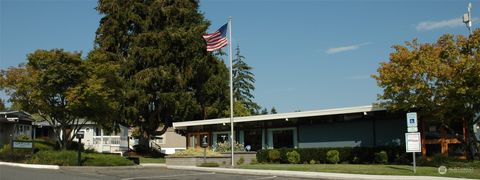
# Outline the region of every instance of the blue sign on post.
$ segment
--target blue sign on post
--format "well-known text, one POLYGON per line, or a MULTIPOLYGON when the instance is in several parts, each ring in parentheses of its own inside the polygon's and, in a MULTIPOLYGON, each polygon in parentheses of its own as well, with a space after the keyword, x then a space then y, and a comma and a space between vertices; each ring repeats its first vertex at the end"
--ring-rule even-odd
POLYGON ((407 113, 407 127, 417 127, 417 113, 415 112, 409 112, 411 113, 407 113))

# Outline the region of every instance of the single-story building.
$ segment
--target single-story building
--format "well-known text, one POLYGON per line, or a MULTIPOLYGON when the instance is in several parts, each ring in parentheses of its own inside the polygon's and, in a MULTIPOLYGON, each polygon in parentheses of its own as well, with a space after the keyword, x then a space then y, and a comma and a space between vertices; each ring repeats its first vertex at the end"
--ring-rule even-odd
POLYGON ((3 111, 1 112, 0 113, 0 149, 4 144, 9 144, 11 140, 15 140, 16 138, 20 136, 24 136, 30 138, 32 138, 32 129, 33 131, 32 123, 32 119, 30 114, 26 112, 22 111, 3 111))
MULTIPOLYGON (((404 134, 406 131, 406 124, 404 119, 400 115, 387 113, 385 109, 371 106, 354 107, 311 111, 239 117, 234 117, 235 139, 240 143, 245 145, 250 145, 252 150, 287 147, 292 148, 329 147, 383 146, 393 144, 398 145, 403 144, 404 134)), ((230 118, 214 119, 173 123, 173 128, 186 131, 187 139, 187 147, 196 147, 200 146, 200 139, 204 136, 208 137, 210 145, 214 147, 220 142, 229 141, 230 137, 230 118)))
MULTIPOLYGON (((157 135, 155 139, 150 142, 151 143, 151 147, 159 147, 160 152, 164 153, 165 154, 173 154, 176 152, 186 150, 186 137, 179 134, 175 132, 175 131, 172 127, 168 127, 166 132, 165 133, 161 135, 157 135)), ((157 129, 160 130, 161 128, 157 129)))
MULTIPOLYGON (((339 108, 298 112, 238 117, 234 117, 234 130, 235 140, 245 146, 249 145, 253 151, 261 149, 282 148, 282 147, 295 148, 336 147, 366 147, 397 146, 405 148, 405 135, 407 131, 406 112, 390 112, 383 108, 372 106, 360 106, 356 107, 339 108)), ((225 118, 179 122, 173 123, 173 127, 187 137, 186 147, 199 147, 203 137, 207 138, 210 147, 214 149, 221 142, 230 141, 230 118, 225 118)), ((429 156, 438 153, 446 155, 453 154, 457 156, 463 156, 457 152, 466 152, 461 143, 463 135, 449 136, 453 131, 444 132, 440 126, 424 124, 420 118, 418 128, 422 135, 422 156, 429 156)))

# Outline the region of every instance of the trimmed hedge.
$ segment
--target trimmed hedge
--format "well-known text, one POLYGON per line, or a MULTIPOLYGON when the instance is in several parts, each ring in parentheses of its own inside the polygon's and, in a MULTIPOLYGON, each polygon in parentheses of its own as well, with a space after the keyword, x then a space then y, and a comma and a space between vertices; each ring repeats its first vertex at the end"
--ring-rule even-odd
MULTIPOLYGON (((27 163, 34 164, 44 164, 66 166, 76 166, 78 162, 77 161, 77 153, 79 152, 66 150, 64 151, 50 151, 40 151, 34 155, 34 156, 27 160, 27 163)), ((133 165, 133 162, 123 157, 117 155, 96 153, 82 153, 81 161, 84 166, 124 166, 133 165)))
MULTIPOLYGON (((397 164, 407 164, 410 162, 404 160, 400 161, 398 157, 408 157, 410 156, 405 156, 406 152, 404 147, 392 147, 354 147, 332 148, 300 148, 296 149, 292 148, 285 148, 277 149, 280 153, 280 163, 289 163, 288 158, 286 154, 294 150, 300 154, 300 163, 307 163, 313 160, 320 163, 328 163, 326 155, 328 151, 333 150, 337 150, 340 155, 340 163, 364 164, 375 163, 375 153, 378 153, 382 151, 386 152, 388 156, 388 163, 397 164)), ((256 158, 259 163, 264 163, 271 162, 268 155, 272 149, 266 149, 257 151, 256 158)))

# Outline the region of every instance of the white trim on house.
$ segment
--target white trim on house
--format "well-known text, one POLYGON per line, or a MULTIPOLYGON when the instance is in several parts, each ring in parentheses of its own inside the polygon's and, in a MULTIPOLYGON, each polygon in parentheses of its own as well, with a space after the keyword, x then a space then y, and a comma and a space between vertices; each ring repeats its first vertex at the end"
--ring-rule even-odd
MULTIPOLYGON (((343 114, 367 112, 380 111, 386 110, 385 108, 370 106, 372 105, 366 106, 359 106, 355 107, 339 108, 319 110, 299 112, 284 113, 252 116, 242 117, 235 117, 234 120, 235 123, 243 122, 262 121, 281 119, 292 118, 297 118, 317 116, 322 116, 343 114)), ((193 121, 179 122, 173 123, 173 129, 185 129, 190 126, 210 125, 219 124, 229 123, 231 118, 217 118, 219 119, 199 120, 193 121)))

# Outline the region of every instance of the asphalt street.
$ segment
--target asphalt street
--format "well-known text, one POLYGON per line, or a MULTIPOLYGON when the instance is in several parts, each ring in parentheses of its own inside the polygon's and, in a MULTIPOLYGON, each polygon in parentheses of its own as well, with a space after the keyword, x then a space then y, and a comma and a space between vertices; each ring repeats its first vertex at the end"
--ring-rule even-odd
POLYGON ((182 170, 174 170, 161 167, 139 167, 141 166, 133 167, 63 167, 58 170, 36 169, 17 167, 6 166, 0 165, 0 180, 151 180, 158 179, 191 180, 226 180, 224 179, 233 180, 268 180, 270 179, 275 180, 298 179, 300 178, 292 178, 272 176, 257 176, 249 175, 227 174, 211 172, 205 172, 182 170))

